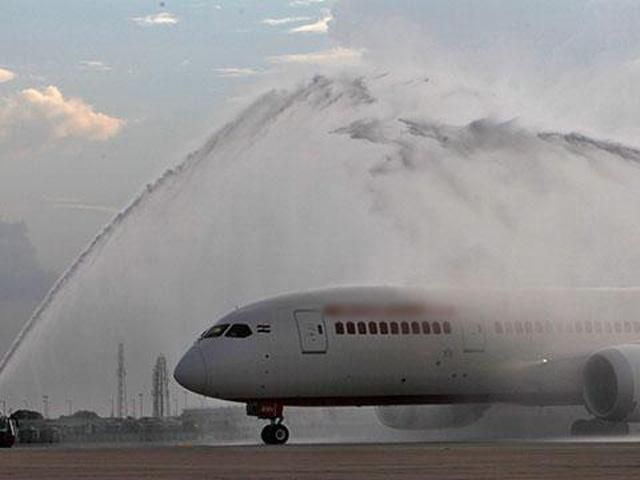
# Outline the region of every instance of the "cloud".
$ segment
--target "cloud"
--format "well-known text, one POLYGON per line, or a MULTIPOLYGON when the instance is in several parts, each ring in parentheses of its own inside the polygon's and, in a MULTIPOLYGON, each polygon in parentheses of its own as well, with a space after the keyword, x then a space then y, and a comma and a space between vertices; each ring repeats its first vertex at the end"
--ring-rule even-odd
POLYGON ((294 23, 304 22, 312 20, 312 17, 300 16, 296 17, 271 18, 263 19, 260 23, 271 26, 279 26, 294 23))
POLYGON ((126 123, 122 120, 96 111, 92 106, 77 98, 65 98, 57 87, 50 86, 40 90, 33 88, 24 90, 12 97, 0 99, 0 142, 20 148, 28 149, 34 146, 72 138, 94 141, 105 141, 117 135, 126 123))
POLYGON ((358 47, 383 54, 392 59, 399 56, 410 62, 429 63, 434 54, 441 54, 448 63, 453 55, 462 56, 461 62, 474 61, 483 71, 488 68, 514 70, 512 64, 529 62, 534 64, 532 73, 539 73, 541 68, 559 70, 599 63, 604 64, 637 58, 640 45, 640 31, 637 27, 640 17, 640 3, 635 0, 574 0, 570 1, 540 0, 533 2, 505 0, 465 1, 437 0, 418 2, 411 0, 342 0, 331 6, 335 19, 331 24, 331 36, 343 46, 358 47))
POLYGON ((231 67, 227 68, 220 68, 214 69, 220 78, 241 78, 253 76, 257 75, 258 73, 257 71, 251 68, 240 68, 231 67))
POLYGON ((14 79, 15 77, 15 73, 9 70, 0 68, 0 83, 2 83, 10 81, 14 79))
MULTIPOLYGON (((640 48, 640 3, 636 0, 574 0, 570 1, 540 0, 533 2, 506 0, 472 1, 431 0, 422 2, 411 0, 343 0, 331 5, 333 17, 329 33, 331 39, 343 47, 365 51, 363 61, 378 71, 388 71, 395 77, 430 77, 433 90, 425 93, 425 100, 437 91, 449 91, 462 102, 462 93, 477 103, 482 114, 505 119, 518 118, 546 129, 580 131, 625 142, 638 143, 640 107, 640 69, 637 64, 640 48)), ((464 107, 456 109, 471 111, 467 99, 464 107)))
POLYGON ((50 274, 44 271, 38 261, 36 251, 29 238, 26 226, 22 223, 13 223, 5 222, 0 219, 0 259, 2 259, 2 269, 0 269, 0 300, 23 300, 27 299, 34 300, 39 299, 51 285, 54 280, 50 274))
POLYGON ((326 0, 293 0, 288 4, 292 7, 306 7, 317 4, 325 3, 326 0))
POLYGON ((332 15, 329 13, 323 17, 316 22, 308 24, 293 28, 288 33, 310 33, 323 34, 328 32, 329 26, 329 22, 333 19, 332 15))
POLYGON ((80 62, 80 67, 85 70, 101 71, 102 72, 110 71, 113 69, 108 65, 102 61, 94 60, 86 60, 80 62))
POLYGON ((338 47, 321 51, 299 54, 294 54, 268 57, 269 62, 275 64, 302 64, 325 65, 354 65, 360 63, 362 56, 362 52, 358 50, 338 47))
POLYGON ((135 23, 140 26, 154 26, 159 25, 164 26, 173 25, 177 24, 179 20, 176 16, 171 13, 167 12, 161 12, 156 14, 152 14, 142 17, 133 17, 131 20, 135 23))

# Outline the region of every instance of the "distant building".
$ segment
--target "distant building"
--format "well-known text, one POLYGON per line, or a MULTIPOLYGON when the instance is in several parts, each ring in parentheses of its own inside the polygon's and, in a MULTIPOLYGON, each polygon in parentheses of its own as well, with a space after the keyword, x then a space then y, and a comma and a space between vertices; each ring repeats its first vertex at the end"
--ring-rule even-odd
POLYGON ((168 383, 169 381, 166 358, 161 354, 157 359, 157 360, 153 370, 153 376, 152 381, 153 417, 160 418, 170 415, 169 392, 168 383))

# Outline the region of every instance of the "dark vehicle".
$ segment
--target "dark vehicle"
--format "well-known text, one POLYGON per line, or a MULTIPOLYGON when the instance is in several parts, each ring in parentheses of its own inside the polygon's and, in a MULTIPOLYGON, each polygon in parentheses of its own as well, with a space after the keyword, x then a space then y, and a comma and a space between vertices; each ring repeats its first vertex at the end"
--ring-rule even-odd
POLYGON ((8 448, 12 447, 15 442, 16 438, 16 429, 14 421, 12 419, 4 417, 0 417, 0 448, 8 448))

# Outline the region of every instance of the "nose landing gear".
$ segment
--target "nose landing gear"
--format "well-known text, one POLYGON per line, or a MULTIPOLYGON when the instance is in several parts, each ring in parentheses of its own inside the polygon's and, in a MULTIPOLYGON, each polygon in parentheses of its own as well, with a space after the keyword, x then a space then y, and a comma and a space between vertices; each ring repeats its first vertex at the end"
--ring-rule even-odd
POLYGON ((289 431, 283 423, 283 405, 276 402, 268 402, 266 403, 248 403, 246 409, 247 415, 269 420, 271 422, 264 427, 261 433, 261 438, 264 443, 268 445, 284 445, 289 439, 289 431))

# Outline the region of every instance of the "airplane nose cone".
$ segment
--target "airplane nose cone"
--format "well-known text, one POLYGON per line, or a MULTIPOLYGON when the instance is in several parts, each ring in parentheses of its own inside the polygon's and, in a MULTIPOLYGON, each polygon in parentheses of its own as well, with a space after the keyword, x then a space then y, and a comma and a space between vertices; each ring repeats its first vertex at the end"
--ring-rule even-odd
POLYGON ((175 369, 174 373, 174 377, 177 382, 186 389, 196 393, 204 394, 206 389, 207 381, 207 372, 204 357, 199 347, 194 346, 182 357, 175 369))

